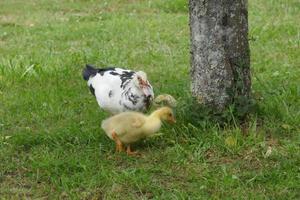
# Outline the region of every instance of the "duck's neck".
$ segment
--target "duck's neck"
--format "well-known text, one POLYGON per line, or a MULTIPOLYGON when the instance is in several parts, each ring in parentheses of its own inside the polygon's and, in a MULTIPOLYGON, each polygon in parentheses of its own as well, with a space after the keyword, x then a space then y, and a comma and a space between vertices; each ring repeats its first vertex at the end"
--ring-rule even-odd
POLYGON ((140 95, 143 94, 141 90, 140 91, 140 87, 139 89, 136 85, 131 84, 127 84, 124 88, 125 91, 136 94, 140 95))
POLYGON ((159 111, 154 111, 152 114, 147 117, 146 122, 144 126, 144 131, 148 136, 153 134, 157 132, 160 128, 162 124, 160 117, 160 115, 159 111))

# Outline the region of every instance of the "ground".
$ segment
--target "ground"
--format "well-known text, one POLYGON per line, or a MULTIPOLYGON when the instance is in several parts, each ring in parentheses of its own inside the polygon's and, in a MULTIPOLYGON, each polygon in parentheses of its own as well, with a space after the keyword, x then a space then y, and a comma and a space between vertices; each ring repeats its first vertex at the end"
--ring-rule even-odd
POLYGON ((189 65, 189 34, 187 5, 185 0, 113 0, 109 1, 91 0, 58 0, 52 1, 40 0, 1 0, 0 5, 0 192, 1 199, 202 199, 300 199, 300 134, 300 87, 299 83, 300 71, 300 3, 296 0, 249 0, 249 10, 251 57, 253 92, 257 105, 248 120, 250 127, 245 131, 236 122, 234 115, 222 126, 211 119, 206 113, 195 109, 190 96, 189 65), (143 154, 139 157, 129 157, 124 154, 115 154, 113 142, 103 133, 100 126, 101 120, 108 116, 99 109, 95 100, 81 76, 81 71, 86 63, 102 66, 121 66, 146 71, 154 87, 156 94, 167 93, 172 94, 179 102, 176 109, 177 125, 164 125, 159 135, 136 144, 134 148, 143 154))

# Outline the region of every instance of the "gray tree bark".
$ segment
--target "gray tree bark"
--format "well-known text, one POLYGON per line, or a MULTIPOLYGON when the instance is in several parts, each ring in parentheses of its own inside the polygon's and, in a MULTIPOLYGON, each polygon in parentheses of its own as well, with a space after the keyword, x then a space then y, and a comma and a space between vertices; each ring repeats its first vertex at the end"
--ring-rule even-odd
POLYGON ((233 103, 237 99, 249 99, 251 87, 250 70, 250 53, 248 39, 248 21, 247 0, 189 0, 190 23, 191 41, 191 61, 192 93, 198 100, 201 103, 212 106, 218 110, 223 110, 229 103, 233 103))

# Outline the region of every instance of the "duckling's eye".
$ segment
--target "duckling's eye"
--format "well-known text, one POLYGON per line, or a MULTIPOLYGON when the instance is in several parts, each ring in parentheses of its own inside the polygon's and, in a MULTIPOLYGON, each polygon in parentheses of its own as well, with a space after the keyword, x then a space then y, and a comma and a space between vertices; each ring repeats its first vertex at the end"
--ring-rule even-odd
POLYGON ((172 114, 171 113, 167 114, 170 116, 168 117, 172 117, 172 114))

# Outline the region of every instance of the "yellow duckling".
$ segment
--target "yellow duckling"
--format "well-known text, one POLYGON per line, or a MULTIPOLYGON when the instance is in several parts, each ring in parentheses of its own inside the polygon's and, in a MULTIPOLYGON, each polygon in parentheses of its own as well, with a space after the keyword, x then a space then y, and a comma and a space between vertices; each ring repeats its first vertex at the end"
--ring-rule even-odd
POLYGON ((119 152, 123 151, 123 144, 127 145, 127 154, 131 155, 136 153, 132 152, 130 148, 130 144, 135 142, 141 139, 152 135, 158 131, 162 125, 162 121, 166 121, 170 123, 175 123, 176 121, 172 109, 168 107, 163 107, 153 112, 148 116, 141 113, 135 112, 124 112, 111 117, 102 121, 101 127, 104 130, 108 137, 115 141, 116 145, 116 151, 119 152))
POLYGON ((168 106, 174 108, 176 107, 177 103, 176 99, 172 96, 168 94, 163 94, 158 96, 154 99, 153 104, 154 106, 158 107, 163 105, 168 106))

